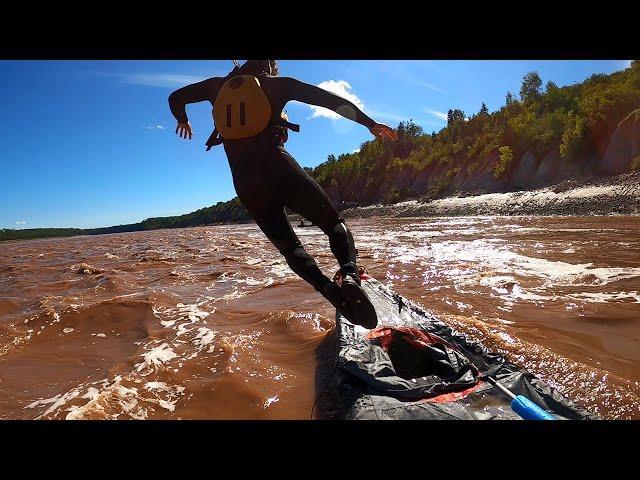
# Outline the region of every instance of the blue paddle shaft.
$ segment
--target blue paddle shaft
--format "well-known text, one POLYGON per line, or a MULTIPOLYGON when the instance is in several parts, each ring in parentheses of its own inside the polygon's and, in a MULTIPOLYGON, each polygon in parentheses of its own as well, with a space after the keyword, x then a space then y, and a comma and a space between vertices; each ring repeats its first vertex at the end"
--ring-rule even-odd
POLYGON ((511 406, 512 410, 525 420, 555 420, 555 418, 530 400, 522 395, 518 395, 511 401, 511 406))

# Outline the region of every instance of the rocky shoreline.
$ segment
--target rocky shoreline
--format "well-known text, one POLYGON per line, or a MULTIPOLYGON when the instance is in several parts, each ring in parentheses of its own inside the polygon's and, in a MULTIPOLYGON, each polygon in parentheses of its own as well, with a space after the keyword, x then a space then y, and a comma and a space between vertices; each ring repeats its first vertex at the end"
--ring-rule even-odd
POLYGON ((377 216, 410 217, 467 216, 502 215, 508 216, 531 215, 640 215, 640 171, 617 176, 583 180, 569 180, 556 185, 529 191, 520 191, 501 193, 461 193, 451 197, 428 200, 414 200, 393 204, 381 204, 350 208, 340 212, 344 218, 363 218, 377 216))

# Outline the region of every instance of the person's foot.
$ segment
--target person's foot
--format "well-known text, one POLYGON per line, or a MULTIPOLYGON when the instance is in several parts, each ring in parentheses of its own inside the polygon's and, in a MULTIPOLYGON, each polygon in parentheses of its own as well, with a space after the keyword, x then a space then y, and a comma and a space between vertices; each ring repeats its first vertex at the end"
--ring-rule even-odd
POLYGON ((336 283, 332 282, 328 282, 324 288, 323 295, 336 309, 341 310, 346 304, 343 297, 340 287, 336 283))
POLYGON ((353 315, 344 298, 341 288, 336 283, 332 282, 328 282, 324 287, 323 296, 344 316, 349 320, 352 321, 353 315))
MULTIPOLYGON (((377 324, 377 317, 376 319, 376 323, 371 326, 371 322, 366 323, 362 323, 359 317, 355 313, 351 302, 346 299, 340 286, 333 282, 330 282, 325 286, 323 294, 338 311, 341 314, 352 323, 364 326, 366 328, 374 328, 377 324)), ((375 310, 374 315, 375 317, 375 310)))
POLYGON ((343 297, 351 311, 353 319, 349 318, 349 320, 368 329, 372 329, 376 327, 378 322, 376 312, 374 307, 361 285, 360 279, 357 274, 345 274, 342 279, 341 288, 343 297))

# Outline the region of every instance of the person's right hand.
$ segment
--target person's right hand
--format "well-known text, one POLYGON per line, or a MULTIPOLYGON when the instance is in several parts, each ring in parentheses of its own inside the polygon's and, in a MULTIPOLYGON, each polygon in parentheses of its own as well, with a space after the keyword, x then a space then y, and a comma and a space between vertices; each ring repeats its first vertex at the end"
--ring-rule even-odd
POLYGON ((189 141, 190 139, 191 141, 193 132, 189 121, 185 123, 178 123, 177 127, 176 128, 176 134, 177 134, 182 138, 186 139, 188 135, 189 141))
POLYGON ((392 140, 397 140, 398 138, 396 132, 390 127, 384 124, 377 124, 370 128, 371 133, 376 136, 379 140, 383 140, 387 139, 392 140))

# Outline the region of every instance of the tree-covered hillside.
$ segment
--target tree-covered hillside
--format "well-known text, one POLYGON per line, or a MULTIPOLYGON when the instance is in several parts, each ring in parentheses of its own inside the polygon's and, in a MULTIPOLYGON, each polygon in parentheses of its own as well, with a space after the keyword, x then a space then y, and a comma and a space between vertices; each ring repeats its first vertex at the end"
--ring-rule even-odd
POLYGON ((630 68, 609 75, 595 74, 582 83, 559 88, 552 80, 545 84, 536 71, 525 76, 518 96, 510 92, 506 93, 504 106, 491 114, 482 102, 477 113, 468 114, 458 109, 449 109, 447 126, 439 132, 425 133, 422 128, 411 121, 403 122, 398 127, 399 142, 389 143, 375 140, 364 143, 358 153, 330 155, 327 161, 309 171, 336 201, 365 204, 400 201, 407 198, 440 196, 458 191, 502 191, 532 188, 559 182, 569 178, 616 174, 640 168, 640 78, 640 61, 633 61, 630 68), (626 130, 616 139, 616 134, 621 125, 626 130))

